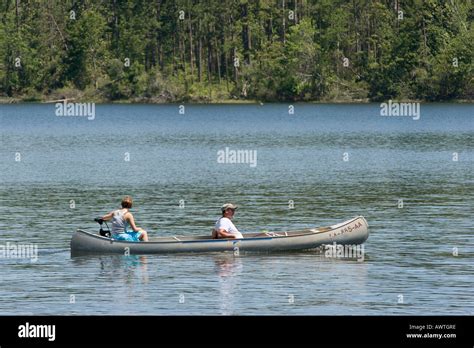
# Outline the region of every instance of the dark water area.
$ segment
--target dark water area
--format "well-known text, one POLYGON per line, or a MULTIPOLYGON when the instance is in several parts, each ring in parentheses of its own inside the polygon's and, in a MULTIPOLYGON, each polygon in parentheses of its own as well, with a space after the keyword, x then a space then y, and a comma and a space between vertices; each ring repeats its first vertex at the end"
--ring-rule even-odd
POLYGON ((35 244, 38 249, 38 259, 1 257, 0 314, 197 314, 382 315, 386 314, 447 315, 474 314, 474 185, 474 106, 458 104, 421 104, 421 118, 380 116, 380 104, 350 105, 295 104, 295 113, 290 115, 286 104, 250 105, 186 105, 185 114, 180 114, 178 105, 96 105, 95 118, 55 116, 54 104, 0 105, 0 244, 35 244), (203 254, 128 256, 89 256, 71 258, 69 248, 70 235, 77 229, 98 230, 92 219, 118 207, 123 194, 133 195, 135 220, 153 236, 208 234, 218 216, 221 204, 230 201, 240 205, 234 221, 241 232, 289 230, 333 224, 362 214, 369 222, 370 236, 364 247, 364 261, 330 258, 318 251, 269 254, 203 254), (257 157, 253 163, 219 163, 218 153, 227 151, 249 151, 257 157))

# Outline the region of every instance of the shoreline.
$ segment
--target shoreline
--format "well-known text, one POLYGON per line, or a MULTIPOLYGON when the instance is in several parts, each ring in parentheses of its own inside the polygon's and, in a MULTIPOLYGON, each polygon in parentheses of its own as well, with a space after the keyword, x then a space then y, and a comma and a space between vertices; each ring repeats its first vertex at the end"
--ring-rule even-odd
MULTIPOLYGON (((0 97, 0 105, 17 104, 53 104, 70 100, 74 103, 93 103, 99 105, 121 104, 130 105, 182 105, 251 105, 280 104, 372 104, 379 104, 387 101, 373 101, 369 99, 325 99, 319 100, 297 101, 290 100, 286 101, 263 101, 252 99, 217 99, 209 101, 197 100, 179 100, 175 101, 161 100, 131 99, 109 100, 103 99, 95 100, 84 98, 67 98, 60 100, 48 100, 47 98, 35 99, 20 97, 0 97)), ((441 100, 435 101, 419 100, 415 99, 394 98, 390 100, 403 103, 438 104, 473 104, 474 100, 466 99, 441 100)))

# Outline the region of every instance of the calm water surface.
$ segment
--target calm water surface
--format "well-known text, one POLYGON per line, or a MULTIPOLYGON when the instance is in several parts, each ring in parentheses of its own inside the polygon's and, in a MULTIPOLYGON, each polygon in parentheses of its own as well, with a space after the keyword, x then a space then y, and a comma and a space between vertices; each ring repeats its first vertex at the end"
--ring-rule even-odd
POLYGON ((288 106, 283 104, 255 105, 186 106, 185 115, 178 114, 178 105, 97 105, 95 120, 55 116, 54 105, 28 105, 0 105, 0 243, 35 243, 39 249, 39 260, 1 258, 0 314, 290 314, 324 315, 381 314, 474 314, 474 170, 474 107, 470 105, 431 104, 421 106, 421 119, 380 117, 378 105, 295 105, 295 115, 288 115, 288 106), (70 257, 69 243, 72 232, 78 228, 97 230, 93 218, 115 208, 124 194, 133 195, 135 203, 134 212, 138 224, 155 236, 208 234, 218 214, 220 205, 228 200, 241 205, 234 222, 243 231, 295 229, 331 224, 363 214, 369 222, 371 235, 364 247, 365 261, 326 258, 321 252, 234 255, 225 253, 193 255, 70 257), (257 150, 257 165, 217 163, 217 152, 227 147, 231 150, 257 150), (294 209, 289 209, 289 200, 294 201, 294 209), (22 160, 15 161, 18 152, 22 160), (403 208, 397 207, 402 198, 403 208))

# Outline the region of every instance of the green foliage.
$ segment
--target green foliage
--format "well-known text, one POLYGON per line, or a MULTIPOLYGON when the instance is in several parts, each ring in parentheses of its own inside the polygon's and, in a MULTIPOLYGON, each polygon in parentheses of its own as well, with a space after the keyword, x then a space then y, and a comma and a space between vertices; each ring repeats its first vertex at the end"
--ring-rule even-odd
POLYGON ((70 20, 71 23, 68 29, 69 36, 67 42, 67 55, 64 63, 67 67, 64 78, 65 81, 72 81, 78 88, 84 88, 88 85, 95 82, 102 71, 104 63, 107 57, 106 48, 106 43, 103 34, 106 28, 105 18, 98 12, 93 9, 87 9, 82 12, 77 20, 70 20))
POLYGON ((0 6, 0 95, 35 100, 46 95, 54 97, 68 90, 79 98, 98 98, 104 100, 173 101, 192 100, 205 102, 237 98, 277 101, 332 100, 406 98, 428 100, 472 99, 474 92, 474 2, 466 0, 351 0, 251 0, 100 1, 20 1, 6 0, 0 6))

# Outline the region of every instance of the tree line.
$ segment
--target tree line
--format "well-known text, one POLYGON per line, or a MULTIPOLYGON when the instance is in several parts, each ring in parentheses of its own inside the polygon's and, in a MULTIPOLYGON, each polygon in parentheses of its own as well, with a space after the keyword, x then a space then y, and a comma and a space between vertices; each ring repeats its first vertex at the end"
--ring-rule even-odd
POLYGON ((470 0, 173 0, 0 0, 0 95, 27 100, 42 100, 54 97, 72 96, 93 100, 174 101, 210 101, 236 99, 271 101, 334 101, 404 99, 435 101, 462 99, 472 100, 474 93, 474 2, 470 0))

